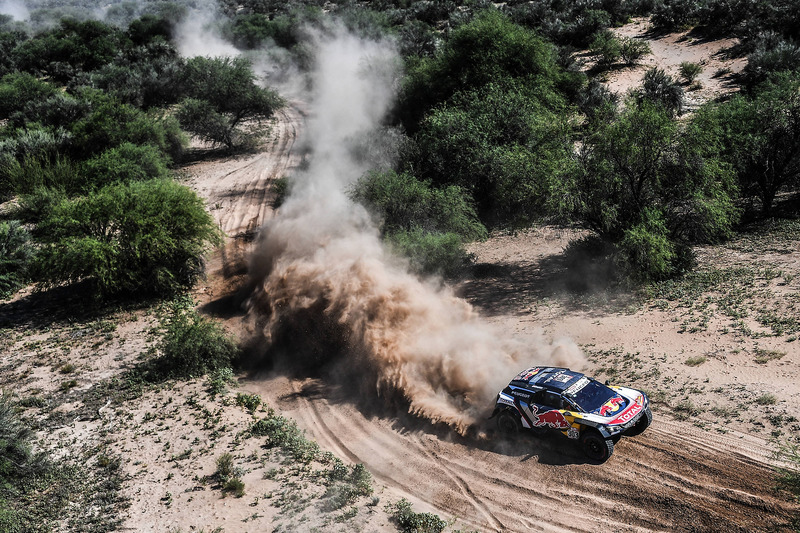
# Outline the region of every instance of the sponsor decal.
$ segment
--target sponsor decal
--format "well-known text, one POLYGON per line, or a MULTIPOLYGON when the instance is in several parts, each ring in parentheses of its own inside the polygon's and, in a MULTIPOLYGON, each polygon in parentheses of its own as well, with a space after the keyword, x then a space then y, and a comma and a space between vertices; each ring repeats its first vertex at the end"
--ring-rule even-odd
POLYGON ((589 378, 585 377, 580 378, 577 382, 565 390, 564 394, 568 396, 574 396, 578 392, 584 388, 589 382, 589 378))
POLYGON ((567 437, 571 439, 578 439, 580 435, 579 429, 571 426, 568 430, 567 433, 567 437))
POLYGON ((630 421, 643 410, 643 405, 640 403, 633 403, 629 408, 624 411, 616 418, 609 423, 612 424, 622 424, 630 421))
POLYGON ((531 393, 519 390, 512 390, 511 393, 513 396, 518 397, 522 399, 530 399, 532 395, 531 394, 531 393))
POLYGON ((516 377, 515 380, 529 381, 530 379, 541 371, 541 368, 537 367, 536 368, 532 368, 519 373, 516 377))
POLYGON ((515 405, 513 401, 502 396, 498 399, 498 403, 512 406, 516 406, 515 405))
POLYGON ((534 427, 539 427, 548 426, 557 429, 566 429, 571 427, 571 425, 560 411, 556 410, 552 410, 541 413, 538 412, 538 407, 534 405, 530 408, 531 420, 531 425, 534 427))
POLYGON ((550 377, 547 381, 554 381, 562 383, 566 383, 575 377, 572 375, 562 371, 550 377))
POLYGON ((624 402, 624 398, 618 396, 613 398, 604 404, 599 410, 599 414, 602 416, 609 416, 617 412, 621 407, 624 402))

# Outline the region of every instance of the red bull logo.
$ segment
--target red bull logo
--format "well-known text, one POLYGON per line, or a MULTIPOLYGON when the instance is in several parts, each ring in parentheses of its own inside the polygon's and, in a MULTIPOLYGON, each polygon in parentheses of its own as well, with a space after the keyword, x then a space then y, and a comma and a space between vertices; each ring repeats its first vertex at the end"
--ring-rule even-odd
POLYGON ((617 397, 613 398, 607 402, 600 408, 599 413, 602 416, 608 416, 615 413, 619 410, 624 401, 623 397, 617 397))
POLYGON ((555 429, 566 429, 572 426, 571 425, 560 411, 556 410, 552 410, 541 413, 538 412, 538 407, 532 405, 531 412, 531 421, 533 427, 537 427, 548 426, 555 429))

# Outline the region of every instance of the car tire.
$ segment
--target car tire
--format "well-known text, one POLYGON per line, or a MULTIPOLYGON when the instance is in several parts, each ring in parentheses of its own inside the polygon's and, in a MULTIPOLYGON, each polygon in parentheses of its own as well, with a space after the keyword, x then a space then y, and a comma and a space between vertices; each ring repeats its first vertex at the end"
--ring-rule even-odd
POLYGON ((500 434, 509 437, 517 435, 521 430, 521 424, 519 416, 510 410, 506 409, 499 413, 497 420, 497 428, 500 434))
POLYGON ((605 439, 597 430, 585 430, 581 436, 581 442, 585 455, 594 462, 602 463, 609 459, 613 453, 614 447, 614 443, 611 438, 605 439))
POLYGON ((627 430, 626 436, 634 436, 638 435, 642 433, 648 428, 652 421, 652 413, 649 407, 645 409, 642 417, 640 419, 634 426, 627 430))

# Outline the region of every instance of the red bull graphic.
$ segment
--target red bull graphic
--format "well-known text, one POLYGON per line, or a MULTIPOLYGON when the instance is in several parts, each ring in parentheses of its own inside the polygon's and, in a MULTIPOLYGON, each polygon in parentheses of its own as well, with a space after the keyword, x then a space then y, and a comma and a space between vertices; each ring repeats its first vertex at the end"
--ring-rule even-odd
POLYGON ((537 427, 548 426, 555 429, 566 429, 572 426, 571 425, 560 411, 556 410, 552 410, 541 413, 538 412, 538 407, 534 405, 535 406, 531 406, 531 422, 533 427, 537 427))
POLYGON ((613 398, 607 402, 601 407, 599 411, 599 415, 604 416, 608 416, 617 412, 621 407, 624 402, 623 398, 618 396, 618 397, 613 398))
POLYGON ((534 376, 539 373, 541 369, 537 367, 537 368, 528 369, 528 370, 521 372, 514 378, 515 380, 528 381, 534 376))

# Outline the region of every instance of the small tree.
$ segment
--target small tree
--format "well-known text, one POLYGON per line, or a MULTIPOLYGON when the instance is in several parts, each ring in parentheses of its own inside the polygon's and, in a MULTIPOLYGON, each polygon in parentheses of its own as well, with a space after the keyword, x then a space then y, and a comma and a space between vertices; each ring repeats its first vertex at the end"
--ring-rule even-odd
POLYGON ((213 58, 195 57, 187 61, 182 78, 183 92, 186 96, 178 115, 183 127, 204 140, 232 148, 243 139, 237 128, 245 121, 269 118, 284 102, 275 92, 256 86, 254 75, 249 62, 241 58, 213 58))
POLYGON ((775 198, 779 192, 800 183, 800 91, 800 78, 785 73, 776 75, 751 97, 740 95, 718 106, 715 111, 721 127, 726 158, 736 169, 743 196, 759 198, 763 215, 768 216, 772 209, 775 198))
POLYGON ((687 267, 691 261, 691 243, 710 242, 727 237, 738 214, 733 202, 736 191, 731 167, 719 161, 719 144, 704 122, 692 123, 679 127, 667 110, 658 104, 645 100, 640 103, 631 102, 616 121, 599 129, 585 142, 581 169, 572 185, 572 198, 576 200, 575 211, 576 218, 595 231, 602 239, 615 245, 623 264, 639 279, 658 279, 674 275, 687 267))

